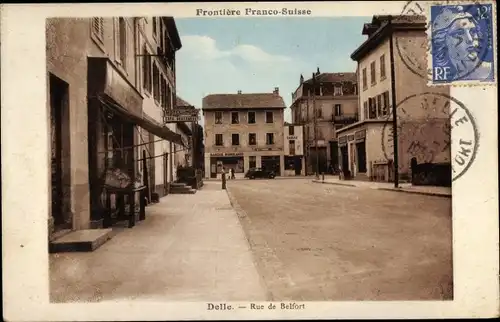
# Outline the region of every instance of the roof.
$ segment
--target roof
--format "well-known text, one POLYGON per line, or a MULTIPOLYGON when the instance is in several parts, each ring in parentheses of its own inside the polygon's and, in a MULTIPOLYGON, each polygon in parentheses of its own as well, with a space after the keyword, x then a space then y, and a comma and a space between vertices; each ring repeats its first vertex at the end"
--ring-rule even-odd
MULTIPOLYGON (((340 73, 320 73, 320 74, 316 76, 316 82, 319 83, 333 83, 350 81, 351 82, 357 82, 357 78, 356 73, 352 72, 348 72, 344 73, 338 72, 340 73)), ((312 78, 311 78, 303 82, 308 84, 312 83, 312 78)))
POLYGON ((283 109, 287 107, 282 97, 276 93, 249 93, 247 94, 212 94, 203 98, 202 110, 235 109, 260 109, 279 108, 283 109))
POLYGON ((368 37, 351 55, 351 59, 358 61, 364 57, 373 49, 377 47, 391 32, 391 29, 398 30, 416 30, 425 32, 426 29, 425 16, 419 15, 402 15, 398 16, 376 15, 372 17, 372 23, 365 23, 362 30, 362 35, 368 35, 368 37))
POLYGON ((180 97, 178 96, 176 96, 176 107, 194 107, 193 105, 187 102, 180 97))

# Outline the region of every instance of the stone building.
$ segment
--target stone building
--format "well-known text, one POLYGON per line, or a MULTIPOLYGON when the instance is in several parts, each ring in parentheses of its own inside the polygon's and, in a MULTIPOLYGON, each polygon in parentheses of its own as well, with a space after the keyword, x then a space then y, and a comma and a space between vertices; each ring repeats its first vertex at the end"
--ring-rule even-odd
POLYGON ((175 52, 182 46, 172 17, 116 17, 110 18, 94 17, 90 18, 51 18, 46 21, 47 105, 51 139, 51 149, 49 174, 51 191, 49 222, 49 233, 62 230, 78 230, 102 227, 103 219, 102 180, 108 169, 118 168, 134 179, 148 186, 149 193, 154 192, 164 195, 168 190, 168 183, 173 180, 172 161, 167 160, 172 147, 183 145, 179 134, 175 134, 173 126, 165 127, 162 119, 163 111, 173 107, 175 95, 175 52))
POLYGON ((202 106, 205 129, 205 177, 217 177, 223 166, 226 170, 233 168, 236 173, 245 173, 249 168, 258 167, 267 168, 276 171, 277 175, 284 175, 284 141, 283 132, 285 103, 279 93, 279 89, 275 88, 273 93, 244 93, 240 91, 236 94, 214 94, 204 97, 202 106))
MULTIPOLYGON (((182 166, 184 167, 189 166, 193 166, 194 151, 193 146, 194 148, 193 140, 194 142, 194 129, 197 122, 178 122, 177 124, 178 132, 181 136, 183 141, 186 147, 176 152, 176 167, 182 166)), ((195 107, 178 96, 176 98, 176 107, 184 108, 195 109, 195 107)))
POLYGON ((336 130, 348 124, 355 123, 358 119, 357 109, 358 99, 357 78, 355 73, 320 73, 319 67, 313 78, 305 80, 301 74, 300 79, 300 84, 292 96, 291 112, 293 124, 302 124, 304 128, 305 152, 307 173, 315 173, 318 165, 320 172, 336 172, 338 168, 338 148, 336 130), (317 152, 319 160, 315 160, 317 152))
POLYGON ((390 20, 390 16, 374 16, 371 22, 364 25, 362 33, 369 37, 352 53, 351 58, 359 63, 357 69, 359 89, 359 100, 358 109, 359 121, 337 130, 339 146, 339 163, 343 169, 348 169, 354 178, 382 181, 392 181, 394 172, 394 149, 392 117, 393 91, 397 108, 398 150, 398 169, 401 179, 409 178, 411 158, 415 158, 418 163, 450 163, 450 145, 448 99, 449 87, 427 87, 426 67, 426 46, 427 42, 425 17, 400 17, 390 20), (413 66, 409 66, 409 61, 416 66, 424 66, 424 76, 418 74, 413 66))
POLYGON ((302 125, 292 124, 285 122, 284 131, 284 176, 288 176, 305 175, 304 156, 304 142, 303 135, 304 133, 302 125))

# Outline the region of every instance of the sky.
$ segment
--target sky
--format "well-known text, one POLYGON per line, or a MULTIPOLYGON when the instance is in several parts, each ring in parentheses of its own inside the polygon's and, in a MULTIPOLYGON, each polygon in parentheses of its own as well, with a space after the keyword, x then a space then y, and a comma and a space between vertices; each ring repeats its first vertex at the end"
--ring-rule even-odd
MULTIPOLYGON (((371 17, 314 17, 304 18, 283 17, 279 18, 176 18, 176 24, 181 38, 182 46, 176 56, 177 95, 198 108, 202 108, 202 98, 210 94, 237 93, 238 89, 245 93, 271 93, 277 86, 288 108, 291 104, 291 93, 298 89, 301 72, 307 80, 319 66, 320 72, 355 72, 357 63, 351 60, 350 55, 367 37, 361 34, 363 23, 371 21, 371 17)), ((285 121, 291 121, 290 109, 285 109, 285 121)))

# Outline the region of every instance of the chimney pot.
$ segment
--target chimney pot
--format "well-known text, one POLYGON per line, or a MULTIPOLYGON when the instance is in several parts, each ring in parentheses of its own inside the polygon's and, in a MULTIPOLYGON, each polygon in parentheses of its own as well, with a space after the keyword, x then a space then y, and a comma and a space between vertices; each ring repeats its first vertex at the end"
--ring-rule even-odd
POLYGON ((238 94, 242 94, 242 91, 240 90, 237 91, 238 94))
POLYGON ((275 87, 273 93, 275 94, 279 94, 279 87, 275 87))

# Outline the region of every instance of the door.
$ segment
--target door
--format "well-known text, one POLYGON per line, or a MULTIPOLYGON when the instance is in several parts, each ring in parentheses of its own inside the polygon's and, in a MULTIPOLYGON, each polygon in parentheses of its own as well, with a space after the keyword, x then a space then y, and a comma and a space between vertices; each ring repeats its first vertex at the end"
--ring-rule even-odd
POLYGON ((342 163, 342 170, 345 171, 349 170, 349 165, 348 150, 347 146, 344 146, 340 148, 342 163))
POLYGON ((366 148, 364 140, 363 142, 356 143, 357 163, 357 171, 360 173, 366 173, 366 148))
POLYGON ((63 110, 67 108, 69 104, 68 100, 69 88, 68 84, 53 75, 50 75, 50 125, 51 147, 51 193, 52 215, 54 222, 55 229, 70 223, 66 223, 64 212, 63 175, 63 165, 62 154, 63 146, 62 142, 63 110))

